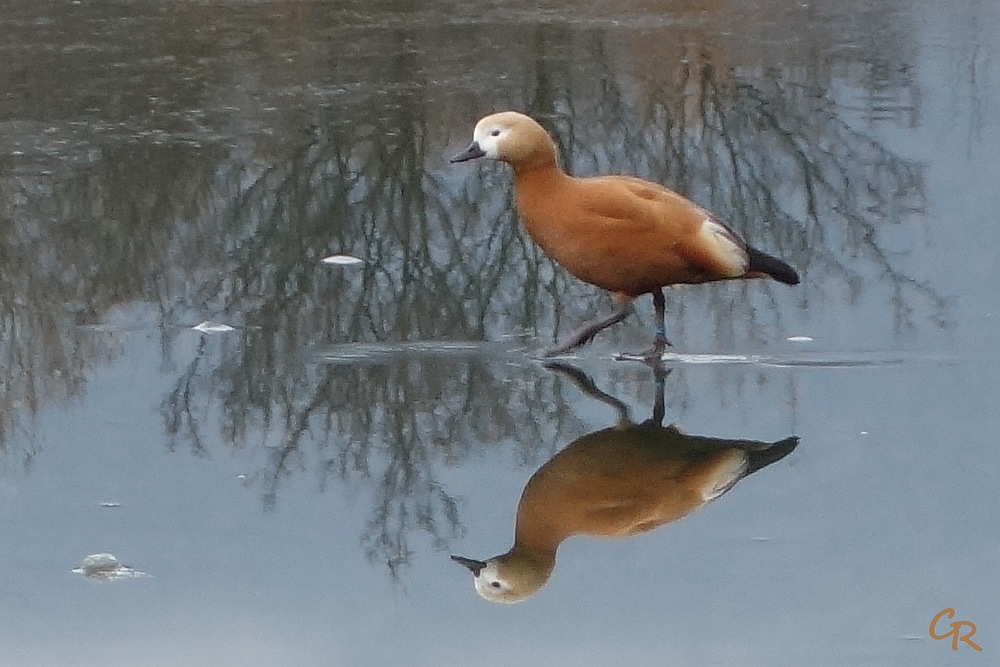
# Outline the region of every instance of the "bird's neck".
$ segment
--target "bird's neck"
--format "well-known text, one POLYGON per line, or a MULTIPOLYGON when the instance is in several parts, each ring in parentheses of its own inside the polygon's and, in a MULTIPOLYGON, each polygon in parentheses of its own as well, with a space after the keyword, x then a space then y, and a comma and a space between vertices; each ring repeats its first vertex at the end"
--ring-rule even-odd
POLYGON ((518 508, 512 552, 517 552, 534 558, 554 560, 556 552, 561 542, 576 532, 572 521, 566 521, 566 512, 559 512, 558 503, 553 503, 551 498, 538 495, 537 486, 529 481, 518 508))
POLYGON ((541 525, 527 525, 519 521, 515 531, 514 545, 511 550, 511 554, 517 553, 520 557, 541 562, 548 561, 554 561, 557 550, 561 542, 568 536, 556 527, 541 525))
POLYGON ((548 155, 540 158, 528 160, 512 165, 515 176, 515 187, 526 185, 530 183, 559 181, 570 177, 561 169, 556 160, 554 155, 548 155))
POLYGON ((555 553, 541 553, 515 544, 509 552, 496 557, 499 575, 508 581, 518 593, 519 599, 523 599, 535 592, 547 582, 555 566, 555 553))
POLYGON ((555 566, 556 550, 537 550, 516 541, 511 550, 497 558, 501 568, 509 576, 515 575, 522 586, 526 586, 533 590, 544 584, 548 579, 555 566))
POLYGON ((563 219, 560 215, 560 206, 565 204, 567 196, 572 201, 572 187, 574 179, 568 175, 553 161, 532 167, 519 166, 515 169, 514 190, 517 207, 521 220, 532 239, 549 255, 559 260, 563 230, 558 223, 563 219))

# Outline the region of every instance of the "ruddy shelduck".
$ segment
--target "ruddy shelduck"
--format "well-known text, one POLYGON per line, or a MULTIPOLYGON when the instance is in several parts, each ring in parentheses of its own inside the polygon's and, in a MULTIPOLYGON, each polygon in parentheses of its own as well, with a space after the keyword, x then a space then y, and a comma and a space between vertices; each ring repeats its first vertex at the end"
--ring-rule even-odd
POLYGON ((657 327, 653 347, 640 354, 648 360, 659 359, 669 343, 664 329, 665 303, 662 287, 680 284, 694 284, 732 279, 769 277, 791 286, 800 282, 797 272, 788 264, 747 244, 736 232, 697 204, 658 184, 630 176, 616 175, 579 178, 568 175, 558 165, 555 144, 546 130, 536 120, 517 112, 507 111, 486 116, 475 125, 471 146, 450 160, 454 163, 484 157, 505 162, 513 167, 516 207, 529 235, 545 253, 576 277, 613 293, 617 307, 612 314, 590 322, 545 353, 549 356, 559 355, 588 343, 598 332, 625 319, 633 311, 632 300, 649 292, 653 297, 657 327))
POLYGON ((505 553, 482 561, 461 556, 451 558, 472 572, 477 593, 489 601, 508 604, 524 600, 547 582, 555 566, 557 549, 565 539, 578 535, 618 538, 641 534, 684 517, 723 495, 743 478, 787 456, 798 446, 797 436, 774 442, 721 439, 684 434, 674 426, 662 426, 664 411, 662 374, 652 418, 638 425, 629 421, 626 405, 599 390, 585 374, 572 367, 561 364, 555 368, 569 375, 584 392, 615 407, 619 413, 619 425, 580 437, 558 453, 534 473, 525 486, 517 508, 513 547, 505 553))

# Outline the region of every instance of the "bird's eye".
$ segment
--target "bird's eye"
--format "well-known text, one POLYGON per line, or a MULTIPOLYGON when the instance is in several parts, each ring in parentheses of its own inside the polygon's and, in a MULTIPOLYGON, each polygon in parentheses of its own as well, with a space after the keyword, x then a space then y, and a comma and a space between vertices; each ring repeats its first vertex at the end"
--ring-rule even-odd
POLYGON ((491 582, 491 586, 495 588, 500 588, 501 586, 501 584, 499 582, 495 581, 493 582, 491 582))
POLYGON ((491 136, 496 137, 500 135, 501 134, 501 130, 499 129, 494 129, 491 133, 490 132, 491 136))

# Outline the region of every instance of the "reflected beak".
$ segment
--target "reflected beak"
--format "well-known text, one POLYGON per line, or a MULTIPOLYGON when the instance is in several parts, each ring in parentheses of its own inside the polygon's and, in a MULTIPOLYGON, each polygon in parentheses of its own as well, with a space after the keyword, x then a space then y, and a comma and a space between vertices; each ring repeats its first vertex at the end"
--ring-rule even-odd
POLYGON ((450 162, 455 163, 462 162, 483 157, 486 153, 479 146, 478 142, 473 141, 467 149, 451 158, 450 162))
POLYGON ((481 571, 486 567, 487 563, 485 562, 455 555, 451 555, 451 560, 462 565, 471 571, 474 576, 478 577, 481 571))

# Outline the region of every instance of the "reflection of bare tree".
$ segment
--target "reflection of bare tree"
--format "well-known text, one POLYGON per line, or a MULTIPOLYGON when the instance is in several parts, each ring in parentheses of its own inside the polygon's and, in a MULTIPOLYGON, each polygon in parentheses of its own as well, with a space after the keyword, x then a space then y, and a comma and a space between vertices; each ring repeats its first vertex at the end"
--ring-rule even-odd
POLYGON ((298 473, 318 474, 323 489, 332 482, 371 493, 372 510, 361 541, 368 557, 396 571, 408 562, 413 550, 408 545, 413 533, 426 534, 439 550, 462 531, 457 502, 438 479, 439 468, 465 459, 473 449, 484 444, 512 444, 523 447, 522 460, 531 463, 550 452, 551 446, 574 421, 554 387, 534 383, 532 367, 519 366, 520 377, 512 378, 503 359, 477 357, 465 365, 418 357, 385 364, 356 365, 297 363, 293 355, 282 362, 281 377, 263 379, 240 362, 251 357, 259 332, 249 331, 238 344, 210 346, 203 340, 161 408, 171 443, 187 442, 198 452, 205 451, 201 423, 220 418, 225 442, 261 451, 260 467, 248 482, 259 488, 266 508, 276 507, 282 486, 298 473), (220 404, 212 410, 204 406, 215 396, 220 404))
MULTIPOLYGON (((911 221, 924 210, 923 175, 920 165, 901 158, 847 120, 836 99, 837 82, 813 83, 781 70, 749 70, 745 76, 723 65, 708 47, 687 49, 676 58, 681 64, 674 71, 614 87, 614 66, 594 77, 589 96, 578 89, 589 84, 567 72, 555 71, 540 58, 536 77, 547 85, 526 102, 547 119, 558 137, 565 163, 578 173, 625 172, 666 183, 702 203, 735 226, 750 241, 786 257, 807 275, 804 303, 844 290, 855 301, 863 289, 886 289, 885 297, 897 333, 914 324, 914 311, 943 325, 948 302, 928 285, 904 273, 882 239, 886 227, 911 221)), ((680 291, 675 309, 682 317, 688 303, 704 302, 696 311, 716 314, 716 337, 725 344, 761 338, 758 318, 781 310, 756 308, 755 294, 770 299, 773 285, 738 284, 714 289, 680 291), (733 329, 742 322, 748 324, 743 332, 733 329)), ((610 52, 605 36, 594 36, 587 53, 610 52)), ((891 80, 900 86, 915 86, 911 78, 899 77, 891 80)), ((872 83, 884 91, 890 82, 880 78, 872 83)), ((542 44, 555 52, 558 45, 542 44)))
MULTIPOLYGON (((456 501, 441 484, 437 466, 456 464, 480 443, 507 443, 529 463, 545 453, 569 420, 549 385, 499 359, 441 363, 406 357, 384 364, 341 365, 317 363, 318 354, 333 344, 489 338, 558 329, 557 315, 575 321, 597 308, 592 291, 559 271, 526 239, 512 213, 507 176, 501 169, 471 172, 441 165, 449 133, 466 137, 476 114, 445 118, 439 102, 468 87, 478 94, 490 90, 503 63, 508 103, 542 117, 557 137, 564 160, 575 172, 628 171, 674 186, 734 223, 748 239, 806 268, 806 302, 843 288, 853 296, 876 294, 901 330, 915 311, 943 316, 943 299, 900 269, 881 235, 884 227, 903 225, 923 204, 923 171, 858 130, 840 101, 840 87, 864 85, 853 71, 828 68, 824 55, 799 71, 728 67, 716 37, 669 26, 647 39, 678 45, 661 59, 646 58, 647 44, 613 30, 576 27, 570 23, 500 24, 492 43, 463 44, 464 33, 451 36, 446 57, 435 42, 442 28, 422 14, 422 25, 392 16, 387 28, 364 33, 371 43, 365 59, 338 50, 327 37, 353 26, 290 21, 261 49, 231 51, 214 36, 180 29, 153 30, 170 41, 143 40, 141 30, 122 39, 144 57, 128 73, 146 83, 115 97, 116 78, 79 76, 123 108, 121 122, 85 123, 88 133, 57 121, 72 111, 50 103, 54 132, 34 126, 41 161, 50 153, 65 159, 52 174, 0 175, 0 401, 0 446, 30 440, 29 416, 45 401, 81 395, 90 365, 117 355, 117 346, 76 326, 132 317, 163 327, 164 372, 176 373, 175 385, 161 405, 170 446, 205 454, 222 444, 260 450, 259 472, 251 476, 268 508, 278 502, 282 485, 302 471, 319 470, 323 482, 372 488, 372 514, 362 541, 369 556, 395 567, 407 561, 413 530, 442 542, 461 530, 456 501), (178 327, 208 317, 243 326, 238 334, 209 340, 182 359, 178 327), (470 66, 471 79, 455 79, 456 53, 477 54, 494 47, 498 58, 470 66), (298 82, 277 81, 289 43, 310 45, 296 63, 298 82), (334 250, 365 259, 358 270, 328 270, 317 261, 334 250), (503 46, 528 31, 533 46, 515 54, 503 46), (173 79, 185 81, 181 92, 170 98, 173 79), (634 65, 640 61, 658 63, 654 73, 634 65)), ((766 285, 703 288, 672 300, 673 324, 682 340, 685 326, 711 312, 719 346, 765 339, 781 309, 760 307, 771 296, 766 285)), ((887 94, 916 101, 915 76, 876 76, 868 105, 884 104, 887 94)), ((52 81, 87 110, 95 94, 62 71, 52 81)), ((874 43, 865 52, 836 54, 850 63, 883 59, 874 43)), ((83 75, 107 70, 99 52, 80 60, 83 75)), ((143 24, 148 29, 183 27, 187 19, 172 15, 143 24)), ((18 54, 48 66, 52 54, 33 51, 18 37, 18 54)))
POLYGON ((62 403, 80 397, 85 390, 87 369, 92 360, 106 360, 112 348, 108 341, 98 339, 88 332, 66 327, 73 316, 59 310, 78 308, 83 298, 76 267, 66 266, 53 245, 44 222, 25 215, 19 204, 34 198, 46 198, 52 195, 47 186, 34 178, 0 178, 0 454, 7 453, 9 444, 14 443, 19 456, 27 464, 37 452, 33 420, 45 404, 62 403))
MULTIPOLYGON (((348 126, 319 119, 325 129, 253 178, 240 170, 230 173, 231 206, 221 217, 222 270, 202 284, 196 299, 232 320, 263 324, 213 370, 213 393, 224 397, 224 440, 242 444, 255 432, 275 443, 258 478, 268 507, 277 502, 281 480, 309 466, 303 444, 317 442, 316 465, 343 483, 355 478, 374 481, 373 510, 363 540, 368 555, 395 570, 409 559, 408 535, 416 529, 442 544, 461 530, 456 503, 433 475, 437 462, 463 458, 459 443, 498 442, 517 433, 521 443, 553 443, 546 398, 527 403, 495 374, 478 372, 474 363, 463 378, 448 380, 445 369, 429 363, 289 368, 303 348, 353 341, 390 341, 491 337, 531 327, 589 290, 568 280, 526 241, 513 217, 502 171, 470 176, 425 167, 438 161, 441 146, 430 140, 435 130, 412 87, 391 89, 386 116, 348 126), (332 272, 317 267, 316 260, 329 251, 349 252, 366 259, 361 270, 332 272)), ((609 166, 680 184, 749 235, 814 271, 820 268, 859 290, 862 276, 884 273, 893 287, 893 303, 904 306, 915 298, 929 298, 936 309, 943 305, 937 295, 893 268, 875 233, 879 218, 897 222, 920 204, 920 170, 849 127, 816 111, 828 101, 801 94, 772 74, 742 80, 707 63, 678 69, 678 76, 640 98, 609 75, 593 77, 598 87, 560 85, 564 70, 539 72, 536 102, 554 125, 566 159, 578 169, 609 166), (841 255, 841 247, 854 248, 854 257, 841 255)), ((725 341, 763 336, 751 295, 738 302, 711 289, 696 297, 721 314, 716 329, 725 341)), ((184 254, 195 267, 205 262, 198 235, 184 254)), ((177 422, 174 397, 163 404, 169 424, 177 422)), ((897 322, 905 322, 905 308, 897 308, 897 322)))

